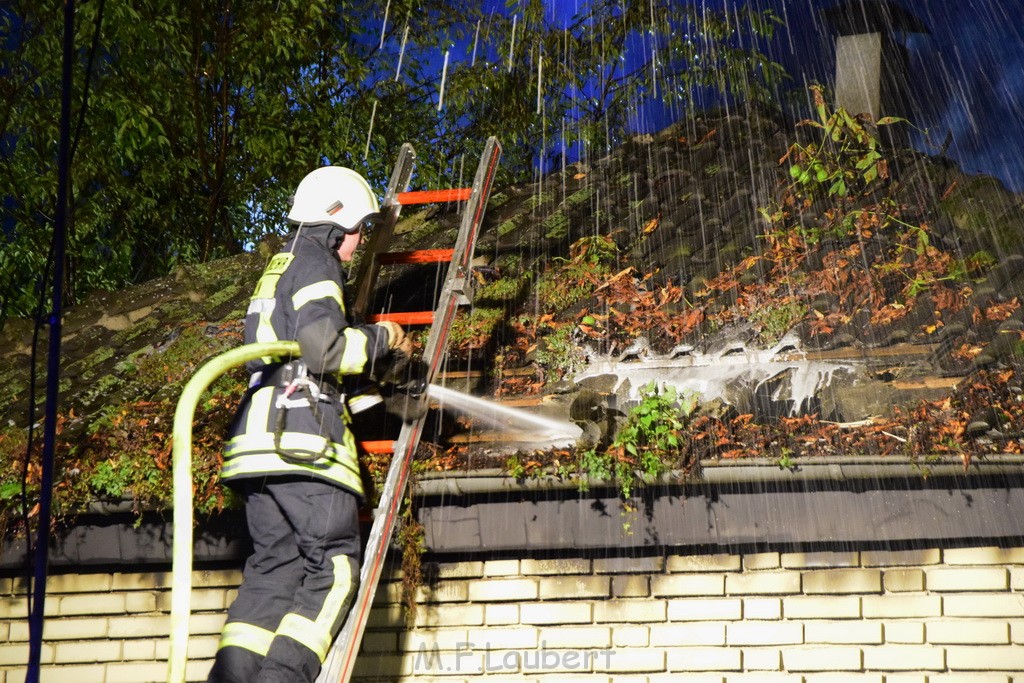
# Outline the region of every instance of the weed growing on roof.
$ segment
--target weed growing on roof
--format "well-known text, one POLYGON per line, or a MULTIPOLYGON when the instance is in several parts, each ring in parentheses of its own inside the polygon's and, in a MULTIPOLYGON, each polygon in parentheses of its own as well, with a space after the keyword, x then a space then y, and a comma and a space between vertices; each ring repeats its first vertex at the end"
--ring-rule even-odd
POLYGON ((581 486, 586 486, 588 479, 614 481, 622 499, 627 500, 632 497, 634 489, 647 478, 655 478, 672 469, 681 468, 687 438, 685 429, 698 404, 696 396, 691 394, 680 395, 674 386, 659 388, 653 380, 640 390, 640 402, 630 410, 625 423, 619 430, 612 444, 606 449, 589 448, 580 454, 579 471, 587 477, 581 480, 581 486))

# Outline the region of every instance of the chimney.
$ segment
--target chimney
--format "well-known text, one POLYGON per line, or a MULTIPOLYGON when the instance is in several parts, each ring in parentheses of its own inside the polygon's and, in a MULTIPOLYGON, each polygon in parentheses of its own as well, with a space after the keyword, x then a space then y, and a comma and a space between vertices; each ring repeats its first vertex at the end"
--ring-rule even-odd
MULTIPOLYGON (((868 114, 874 121, 886 116, 908 117, 910 108, 906 93, 909 76, 909 61, 906 49, 897 39, 901 33, 931 33, 917 17, 891 0, 847 0, 824 11, 824 17, 836 36, 835 106, 844 108, 853 115, 868 114)), ((906 128, 901 126, 899 130, 886 130, 888 135, 896 134, 896 139, 889 142, 905 142, 906 128)))

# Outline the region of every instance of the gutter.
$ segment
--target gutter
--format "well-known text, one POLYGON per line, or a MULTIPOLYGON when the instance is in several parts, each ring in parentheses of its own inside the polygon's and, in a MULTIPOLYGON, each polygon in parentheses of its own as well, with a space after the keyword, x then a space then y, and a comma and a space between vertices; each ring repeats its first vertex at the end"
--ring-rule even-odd
MULTIPOLYGON (((934 478, 966 480, 973 477, 1019 476, 1024 487, 1024 455, 1005 454, 973 458, 967 470, 959 458, 944 457, 937 461, 920 460, 916 462, 882 457, 830 457, 814 458, 813 462, 796 461, 792 467, 783 468, 775 460, 764 458, 703 462, 699 475, 691 475, 676 469, 657 477, 642 477, 643 486, 668 486, 778 484, 817 482, 891 481, 896 479, 925 481, 934 478)), ((582 483, 592 489, 614 487, 614 481, 575 476, 559 477, 550 468, 538 476, 521 479, 512 478, 498 468, 478 470, 420 474, 413 483, 413 494, 421 497, 470 495, 532 491, 579 490, 582 483)))

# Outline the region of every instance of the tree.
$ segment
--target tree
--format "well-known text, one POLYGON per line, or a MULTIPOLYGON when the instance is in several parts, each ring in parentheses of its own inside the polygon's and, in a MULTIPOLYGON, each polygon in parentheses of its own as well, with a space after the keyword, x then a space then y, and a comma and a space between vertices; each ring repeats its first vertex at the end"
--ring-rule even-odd
MULTIPOLYGON (((429 188, 457 184, 464 154, 472 160, 488 135, 497 134, 505 144, 504 179, 532 174, 535 159, 568 125, 585 144, 608 145, 627 131, 629 109, 661 87, 684 100, 695 85, 710 85, 728 95, 764 97, 777 72, 745 39, 770 32, 770 15, 699 14, 668 0, 633 2, 593 0, 575 17, 559 23, 546 13, 544 1, 530 0, 485 14, 473 0, 390 0, 386 21, 379 3, 366 0, 93 0, 80 4, 76 25, 79 66, 76 75, 71 211, 66 290, 70 304, 96 289, 113 289, 170 272, 178 263, 207 260, 245 250, 267 233, 280 231, 290 192, 308 169, 327 162, 354 167, 377 181, 384 181, 398 146, 408 139, 421 151, 416 184, 429 188), (685 23, 704 42, 681 44, 673 33, 685 23), (631 36, 644 35, 642 58, 626 60, 631 36), (442 76, 442 58, 448 51, 452 67, 442 76), (698 63, 701 55, 719 66, 711 70, 698 63), (444 107, 436 106, 443 87, 444 107)), ((30 0, 11 0, 0 13, 0 35, 9 46, 0 59, 0 218, 5 238, 0 247, 0 320, 31 313, 41 272, 45 272, 52 224, 61 57, 59 7, 30 0)))

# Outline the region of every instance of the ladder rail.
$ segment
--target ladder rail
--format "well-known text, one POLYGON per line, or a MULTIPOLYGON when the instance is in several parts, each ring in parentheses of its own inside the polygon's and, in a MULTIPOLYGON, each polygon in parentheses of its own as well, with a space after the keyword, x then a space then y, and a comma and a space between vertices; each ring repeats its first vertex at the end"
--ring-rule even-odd
POLYGON ((362 322, 366 316, 371 302, 379 268, 379 256, 390 243, 403 206, 399 199, 401 195, 407 193, 417 158, 414 147, 409 143, 404 143, 400 149, 399 156, 392 174, 383 203, 383 218, 371 234, 363 251, 356 279, 356 290, 352 307, 356 322, 362 322))
MULTIPOLYGON (((415 421, 405 423, 394 446, 394 453, 365 550, 360 575, 360 586, 355 600, 321 670, 317 683, 349 683, 366 623, 380 577, 386 552, 391 540, 409 475, 413 456, 418 446, 426 416, 415 421)), ((490 193, 502 148, 495 137, 490 137, 487 142, 473 184, 470 197, 464 211, 460 230, 424 350, 424 356, 428 369, 427 382, 432 381, 440 366, 447 344, 448 335, 458 307, 463 301, 463 282, 469 275, 476 239, 490 193)))

